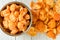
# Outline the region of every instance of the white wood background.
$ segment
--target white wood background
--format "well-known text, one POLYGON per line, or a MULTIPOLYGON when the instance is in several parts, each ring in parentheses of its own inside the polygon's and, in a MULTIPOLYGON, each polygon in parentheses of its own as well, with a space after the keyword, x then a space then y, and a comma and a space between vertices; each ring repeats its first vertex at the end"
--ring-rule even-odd
MULTIPOLYGON (((53 40, 49 38, 44 34, 39 34, 38 32, 37 36, 33 37, 30 36, 26 34, 26 33, 15 37, 7 35, 1 31, 1 28, 0 31, 0 40, 53 40)), ((1 9, 3 5, 7 4, 9 2, 15 1, 19 1, 25 3, 30 9, 29 4, 32 0, 0 0, 0 9, 1 9)), ((60 40, 60 36, 57 36, 56 40, 60 40)), ((35 1, 37 0, 33 0, 35 1)))

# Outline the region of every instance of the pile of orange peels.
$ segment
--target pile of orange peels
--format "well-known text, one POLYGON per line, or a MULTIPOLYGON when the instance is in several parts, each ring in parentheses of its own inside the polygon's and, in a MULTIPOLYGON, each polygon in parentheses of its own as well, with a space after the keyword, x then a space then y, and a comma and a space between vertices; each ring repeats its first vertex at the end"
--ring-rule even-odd
POLYGON ((57 0, 56 2, 53 0, 37 0, 37 2, 32 1, 30 4, 32 14, 33 20, 32 18, 33 23, 32 21, 32 26, 28 32, 27 33, 32 36, 35 36, 38 32, 42 33, 46 33, 46 35, 50 38, 51 38, 55 39, 58 34, 60 34, 60 0, 57 0))

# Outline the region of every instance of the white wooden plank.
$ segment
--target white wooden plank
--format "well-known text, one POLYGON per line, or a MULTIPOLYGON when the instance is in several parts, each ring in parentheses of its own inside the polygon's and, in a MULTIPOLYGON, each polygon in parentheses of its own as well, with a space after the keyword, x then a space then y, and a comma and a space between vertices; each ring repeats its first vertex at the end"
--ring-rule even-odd
MULTIPOLYGON (((53 40, 45 35, 47 34, 38 34, 37 36, 33 37, 32 36, 32 40, 53 40)), ((60 33, 58 36, 57 34, 56 40, 60 40, 60 33)))
POLYGON ((16 40, 24 40, 24 35, 23 34, 18 36, 17 35, 16 40))
POLYGON ((33 0, 22 0, 22 3, 26 4, 30 9, 30 2, 33 0))
POLYGON ((12 37, 6 34, 0 29, 0 40, 15 40, 15 37, 12 37))
MULTIPOLYGON (((46 36, 46 34, 42 34, 38 33, 37 36, 32 37, 32 40, 53 40, 53 39, 46 36)), ((57 35, 56 40, 60 40, 60 35, 57 35)))
POLYGON ((21 2, 23 0, 17 0, 15 1, 21 2))
POLYGON ((58 36, 57 34, 56 40, 60 40, 60 33, 58 36))
POLYGON ((51 40, 53 39, 49 38, 44 34, 42 34, 38 33, 38 35, 34 37, 32 37, 32 40, 51 40))
POLYGON ((28 34, 24 34, 24 40, 31 40, 31 36, 27 35, 28 34))
POLYGON ((16 40, 31 40, 31 36, 30 36, 26 34, 22 34, 22 35, 16 37, 16 40))
POLYGON ((2 7, 6 4, 10 2, 14 1, 16 0, 0 0, 0 11, 2 7))

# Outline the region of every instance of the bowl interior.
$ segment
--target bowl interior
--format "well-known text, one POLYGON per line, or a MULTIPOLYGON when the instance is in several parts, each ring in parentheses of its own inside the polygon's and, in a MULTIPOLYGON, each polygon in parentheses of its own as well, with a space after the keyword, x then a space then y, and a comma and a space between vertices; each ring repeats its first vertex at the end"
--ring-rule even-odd
MULTIPOLYGON (((8 4, 10 6, 12 4, 22 5, 22 6, 27 8, 28 9, 28 13, 30 16, 30 21, 29 19, 30 23, 27 27, 26 31, 24 32, 28 31, 29 27, 30 28, 32 24, 32 16, 29 8, 24 4, 20 2, 9 2, 9 3, 2 7, 1 11, 7 8, 6 7, 8 4)), ((17 34, 13 35, 9 33, 11 31, 9 30, 4 28, 3 26, 3 22, 4 18, 0 16, 0 17, 1 29, 3 32, 11 36, 14 36, 22 34, 23 32, 18 32, 17 34)))

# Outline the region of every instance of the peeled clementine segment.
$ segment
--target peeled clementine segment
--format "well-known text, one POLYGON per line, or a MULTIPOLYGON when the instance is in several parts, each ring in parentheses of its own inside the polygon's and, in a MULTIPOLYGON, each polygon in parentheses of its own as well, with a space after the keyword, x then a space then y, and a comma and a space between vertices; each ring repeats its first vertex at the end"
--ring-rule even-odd
POLYGON ((46 18, 45 13, 47 12, 45 10, 41 10, 40 13, 40 17, 39 15, 40 20, 44 21, 46 18))
POLYGON ((31 8, 34 9, 40 9, 42 7, 40 5, 32 1, 30 4, 31 8))
POLYGON ((15 11, 16 7, 16 4, 12 4, 10 7, 10 9, 12 12, 15 11))
POLYGON ((56 28, 50 29, 49 27, 48 31, 51 31, 55 34, 57 34, 57 32, 56 28))
POLYGON ((36 32, 34 27, 31 27, 27 33, 28 34, 32 36, 36 36, 37 32, 36 32))
POLYGON ((58 26, 57 27, 57 32, 60 33, 60 25, 58 26))
POLYGON ((51 28, 55 28, 56 26, 56 21, 53 19, 51 19, 48 24, 48 27, 51 28))
POLYGON ((47 36, 54 39, 55 37, 56 39, 56 35, 52 32, 54 31, 48 31, 47 34, 47 36))
POLYGON ((18 31, 18 29, 14 28, 15 29, 11 31, 12 36, 13 35, 17 33, 18 31))
POLYGON ((6 20, 3 21, 4 28, 9 28, 8 25, 8 21, 6 20))
POLYGON ((55 13, 53 17, 55 19, 53 20, 59 21, 60 19, 60 14, 56 13, 55 13))
POLYGON ((51 6, 49 7, 53 7, 54 5, 54 0, 44 0, 45 3, 49 5, 51 6))
POLYGON ((19 16, 19 12, 17 11, 15 11, 14 16, 17 17, 19 16))
POLYGON ((37 22, 36 23, 35 27, 40 33, 44 33, 46 28, 46 27, 43 22, 39 21, 37 22))
POLYGON ((10 15, 10 11, 8 9, 4 9, 6 10, 1 11, 1 16, 4 17, 9 16, 10 15))
POLYGON ((54 10, 58 13, 60 14, 60 0, 57 0, 55 6, 54 10))

